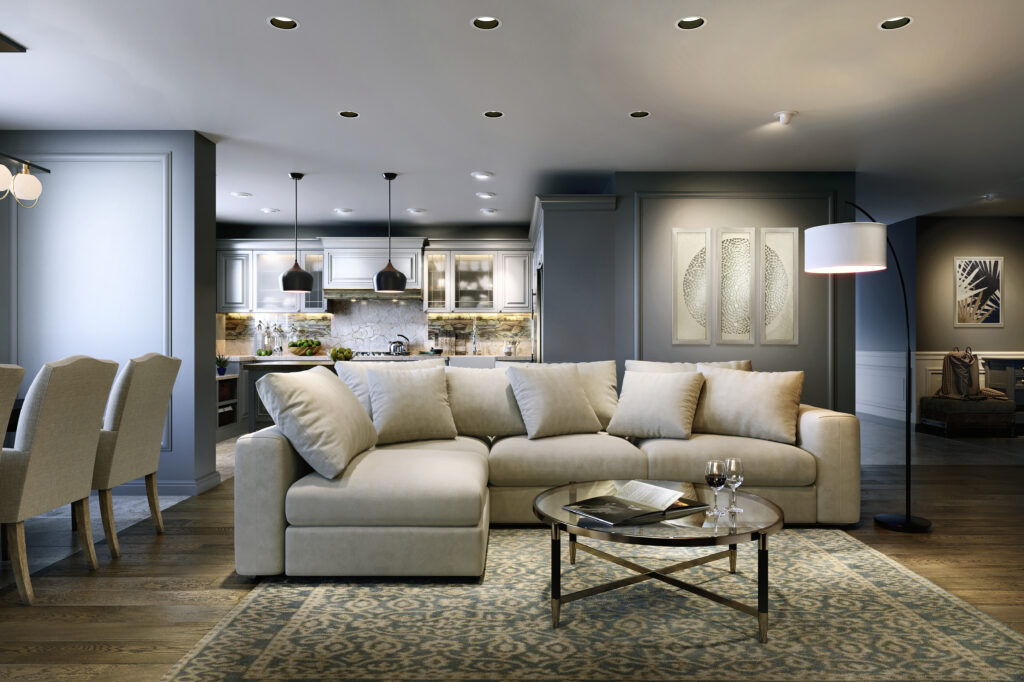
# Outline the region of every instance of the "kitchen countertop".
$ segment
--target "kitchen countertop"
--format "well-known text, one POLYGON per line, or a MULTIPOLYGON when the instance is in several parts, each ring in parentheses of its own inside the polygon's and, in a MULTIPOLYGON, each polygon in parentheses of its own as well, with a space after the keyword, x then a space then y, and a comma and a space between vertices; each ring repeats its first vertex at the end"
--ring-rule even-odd
POLYGON ((265 367, 270 368, 284 366, 333 366, 334 363, 328 358, 324 359, 290 360, 283 358, 276 358, 270 361, 250 362, 243 362, 242 366, 248 368, 256 368, 265 367))

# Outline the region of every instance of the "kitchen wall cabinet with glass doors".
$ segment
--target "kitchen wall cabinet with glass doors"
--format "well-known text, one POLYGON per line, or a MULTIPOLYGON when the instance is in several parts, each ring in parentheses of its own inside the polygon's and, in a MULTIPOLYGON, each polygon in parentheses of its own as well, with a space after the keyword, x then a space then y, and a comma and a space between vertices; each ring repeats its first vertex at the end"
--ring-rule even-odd
MULTIPOLYGON (((424 307, 427 312, 523 312, 532 310, 531 269, 532 252, 525 250, 464 248, 428 248, 424 253, 425 284, 424 289, 424 307)), ((431 247, 444 246, 444 240, 431 240, 431 247)))
MULTIPOLYGON (((218 242, 217 263, 217 312, 258 312, 273 313, 300 312, 325 312, 327 307, 323 289, 323 271, 324 257, 322 248, 312 248, 313 244, 302 244, 297 257, 302 268, 313 275, 314 284, 311 292, 302 294, 282 292, 280 282, 281 275, 291 267, 295 259, 295 248, 285 248, 284 242, 245 240, 226 240, 218 242)), ((308 242, 319 240, 302 240, 308 242)))

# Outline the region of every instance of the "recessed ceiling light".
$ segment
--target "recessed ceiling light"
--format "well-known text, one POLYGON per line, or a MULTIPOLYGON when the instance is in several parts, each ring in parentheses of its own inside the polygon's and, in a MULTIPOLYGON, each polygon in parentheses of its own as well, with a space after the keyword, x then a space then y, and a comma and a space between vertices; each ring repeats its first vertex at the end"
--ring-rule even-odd
POLYGON ((475 193, 478 198, 485 199, 490 199, 495 197, 497 193, 491 192, 485 192, 481 191, 475 193))
POLYGON ((883 30, 895 30, 903 28, 910 24, 912 22, 912 18, 908 16, 901 16, 897 17, 893 17, 883 21, 879 24, 879 28, 883 30))
POLYGON ((472 23, 475 28, 482 30, 492 30, 497 28, 500 24, 500 20, 495 17, 489 16, 481 16, 475 18, 472 23))
POLYGON ((407 212, 411 214, 421 214, 425 212, 425 209, 421 208, 413 207, 411 207, 406 209, 406 213, 407 212))
POLYGON ((994 193, 988 193, 981 195, 981 199, 987 202, 994 201, 997 197, 998 196, 994 193))
POLYGON ((799 112, 792 110, 783 110, 774 113, 772 116, 782 125, 789 125, 792 120, 799 112))
POLYGON ((487 215, 493 215, 497 213, 498 213, 498 209, 492 208, 482 208, 481 207, 480 212, 487 215))
POLYGON ((280 212, 280 209, 276 208, 266 207, 260 208, 260 212, 267 214, 271 214, 280 212))
POLYGON ((267 19, 268 24, 275 28, 282 30, 292 30, 297 28, 299 24, 295 19, 283 16, 272 16, 267 19))
POLYGON ((249 198, 253 195, 249 192, 237 191, 233 191, 229 193, 232 197, 239 198, 249 198))
POLYGON ((705 25, 706 22, 704 18, 699 16, 687 16, 678 21, 677 27, 684 30, 690 30, 697 29, 705 25))
POLYGON ((635 118, 644 118, 649 116, 650 114, 649 112, 640 110, 641 111, 634 111, 629 114, 630 117, 635 118))
POLYGON ((358 112, 350 111, 340 111, 339 116, 346 118, 355 118, 359 116, 358 112))
POLYGON ((344 215, 352 213, 353 209, 349 208, 334 208, 333 211, 336 214, 340 215, 344 215))
POLYGON ((501 118, 504 114, 500 111, 493 110, 491 111, 486 111, 482 114, 486 117, 491 118, 501 118))
POLYGON ((470 174, 472 177, 478 180, 486 180, 494 176, 494 173, 489 171, 472 171, 470 174))

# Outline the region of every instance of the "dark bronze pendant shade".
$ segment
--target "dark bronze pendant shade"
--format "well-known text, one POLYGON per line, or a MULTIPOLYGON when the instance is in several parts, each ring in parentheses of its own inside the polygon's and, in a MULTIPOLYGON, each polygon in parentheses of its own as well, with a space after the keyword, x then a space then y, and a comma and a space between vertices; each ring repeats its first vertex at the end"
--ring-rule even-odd
POLYGON ((280 279, 282 291, 288 293, 307 293, 312 291, 314 278, 312 274, 303 270, 298 262, 297 233, 297 218, 298 204, 297 193, 298 181, 304 177, 304 173, 293 172, 289 174, 295 185, 294 236, 295 246, 295 260, 292 267, 281 275, 280 279))
POLYGON ((379 293, 400 293, 406 290, 407 276, 395 268, 391 261, 391 183, 398 175, 393 172, 386 172, 382 175, 388 182, 388 261, 386 266, 374 276, 374 290, 379 293))

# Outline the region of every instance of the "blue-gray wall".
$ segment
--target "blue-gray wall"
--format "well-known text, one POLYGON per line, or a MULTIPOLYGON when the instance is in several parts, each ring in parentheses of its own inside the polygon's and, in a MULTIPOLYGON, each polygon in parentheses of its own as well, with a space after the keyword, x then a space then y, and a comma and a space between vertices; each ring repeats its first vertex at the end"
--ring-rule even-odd
MULTIPOLYGON (((856 275, 856 347, 858 351, 895 351, 904 352, 907 346, 907 337, 904 305, 899 277, 890 252, 888 256, 888 267, 885 271, 856 275)), ((888 225, 888 236, 898 257, 906 286, 910 316, 911 348, 916 350, 916 315, 915 311, 917 227, 917 218, 888 225)))
MULTIPOLYGON (((183 360, 172 398, 169 423, 159 471, 160 490, 166 494, 194 494, 220 482, 215 466, 216 388, 213 358, 215 351, 215 144, 193 131, 111 132, 0 132, 0 149, 51 168, 53 174, 40 176, 45 190, 36 208, 20 209, 11 199, 0 203, 0 321, 0 359, 26 367, 22 395, 43 362, 79 353, 124 362, 151 350, 171 354, 183 360)), ((142 493, 142 482, 134 482, 118 492, 142 493)))

